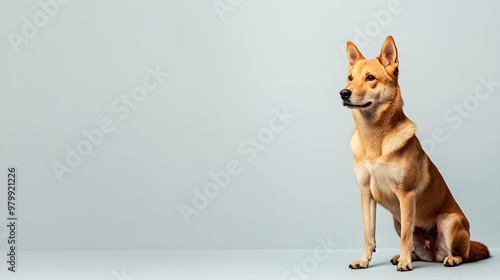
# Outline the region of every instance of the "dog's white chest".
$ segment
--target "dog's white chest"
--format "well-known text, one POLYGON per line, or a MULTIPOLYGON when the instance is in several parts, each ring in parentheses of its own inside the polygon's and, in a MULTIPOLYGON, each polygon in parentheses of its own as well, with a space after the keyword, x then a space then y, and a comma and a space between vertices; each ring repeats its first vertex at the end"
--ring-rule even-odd
POLYGON ((382 192, 387 195, 389 194, 393 194, 393 191, 397 185, 401 183, 402 177, 401 170, 396 167, 398 166, 383 162, 379 160, 374 160, 370 161, 366 160, 366 161, 359 163, 355 164, 355 175, 359 185, 361 187, 369 188, 374 194, 378 192, 382 192))

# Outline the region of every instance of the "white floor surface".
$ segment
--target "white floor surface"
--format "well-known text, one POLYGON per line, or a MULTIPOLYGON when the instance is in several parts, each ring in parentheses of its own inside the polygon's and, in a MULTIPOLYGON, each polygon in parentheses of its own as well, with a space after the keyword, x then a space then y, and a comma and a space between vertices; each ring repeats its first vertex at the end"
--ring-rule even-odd
POLYGON ((471 279, 500 279, 500 249, 491 249, 492 257, 486 260, 465 264, 452 268, 445 267, 438 263, 413 262, 414 271, 408 272, 397 272, 395 267, 388 261, 392 256, 398 253, 398 249, 379 249, 374 255, 369 268, 361 270, 350 270, 348 264, 360 256, 361 250, 336 249, 331 251, 293 250, 233 251, 117 251, 97 252, 93 251, 39 252, 18 252, 15 273, 8 271, 8 264, 4 261, 0 266, 0 280, 23 279, 36 280, 40 279, 61 280, 79 279, 92 280, 140 280, 161 279, 188 280, 195 279, 206 280, 213 279, 222 280, 229 279, 233 280, 248 279, 264 280, 271 279, 275 280, 356 279, 435 279, 448 280, 471 279))

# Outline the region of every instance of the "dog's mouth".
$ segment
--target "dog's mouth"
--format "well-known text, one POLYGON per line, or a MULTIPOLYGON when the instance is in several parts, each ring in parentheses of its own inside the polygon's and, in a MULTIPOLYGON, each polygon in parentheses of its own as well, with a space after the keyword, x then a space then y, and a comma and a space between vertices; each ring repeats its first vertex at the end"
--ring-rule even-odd
POLYGON ((364 104, 359 105, 357 104, 353 104, 349 102, 344 100, 343 102, 343 106, 345 106, 349 108, 350 109, 361 109, 366 108, 372 105, 372 102, 370 101, 364 104))

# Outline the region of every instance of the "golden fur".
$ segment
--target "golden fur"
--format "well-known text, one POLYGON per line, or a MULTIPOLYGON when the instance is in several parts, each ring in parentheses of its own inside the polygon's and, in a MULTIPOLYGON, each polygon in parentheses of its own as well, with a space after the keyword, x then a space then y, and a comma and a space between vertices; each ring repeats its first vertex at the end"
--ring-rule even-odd
POLYGON ((379 56, 367 61, 352 42, 347 42, 348 74, 347 87, 340 92, 344 105, 351 109, 356 126, 351 138, 350 146, 354 156, 354 170, 361 194, 361 202, 364 225, 364 248, 361 258, 351 263, 349 267, 354 269, 367 268, 376 246, 375 237, 375 227, 376 205, 380 204, 392 213, 395 228, 401 239, 400 254, 391 259, 399 271, 412 270, 412 261, 418 260, 442 262, 446 266, 456 266, 463 262, 471 262, 489 257, 489 252, 486 246, 478 242, 470 241, 468 220, 454 199, 442 176, 422 148, 416 136, 416 125, 402 113, 403 102, 398 83, 398 58, 397 49, 393 39, 390 35, 385 41, 379 56))

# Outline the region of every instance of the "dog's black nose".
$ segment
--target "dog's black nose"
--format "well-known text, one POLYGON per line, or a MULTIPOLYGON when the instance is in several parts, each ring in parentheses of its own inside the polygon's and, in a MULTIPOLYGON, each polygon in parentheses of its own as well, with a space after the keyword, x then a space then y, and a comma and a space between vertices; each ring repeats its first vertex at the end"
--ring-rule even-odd
POLYGON ((340 95, 343 100, 345 100, 349 98, 351 96, 352 92, 348 89, 343 89, 340 91, 340 95))

